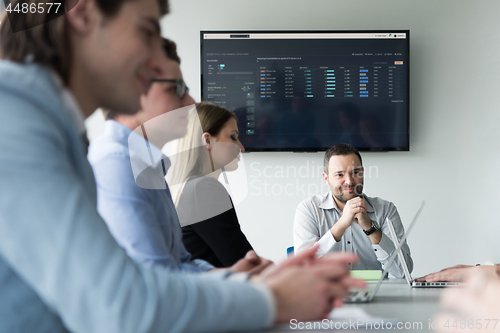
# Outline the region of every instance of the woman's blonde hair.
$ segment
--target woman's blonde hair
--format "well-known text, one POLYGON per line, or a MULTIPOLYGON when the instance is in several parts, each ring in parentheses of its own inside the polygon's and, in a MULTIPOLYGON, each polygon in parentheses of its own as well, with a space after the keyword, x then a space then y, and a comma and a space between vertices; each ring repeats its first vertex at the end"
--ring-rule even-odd
POLYGON ((204 145, 202 138, 203 133, 208 133, 215 138, 230 119, 237 119, 236 115, 231 111, 221 106, 206 102, 196 103, 196 108, 190 112, 187 133, 184 137, 178 140, 177 145, 176 153, 172 158, 172 165, 171 172, 168 183, 174 185, 173 195, 174 201, 177 204, 185 184, 188 180, 205 175, 213 170, 209 169, 211 165, 209 151, 204 145))

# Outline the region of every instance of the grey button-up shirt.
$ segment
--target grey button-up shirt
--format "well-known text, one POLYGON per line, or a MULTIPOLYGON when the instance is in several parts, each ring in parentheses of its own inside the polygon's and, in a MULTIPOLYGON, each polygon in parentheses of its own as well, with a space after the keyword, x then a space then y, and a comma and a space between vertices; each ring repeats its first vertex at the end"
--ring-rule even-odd
MULTIPOLYGON (((388 217, 393 223, 399 241, 403 237, 404 229, 400 217, 394 204, 376 197, 363 196, 367 203, 367 212, 370 219, 378 224, 382 230, 382 238, 380 244, 374 245, 360 226, 354 222, 347 228, 339 243, 335 239, 329 229, 342 217, 342 212, 337 206, 330 191, 324 195, 316 195, 301 202, 297 208, 294 223, 294 248, 296 253, 319 243, 318 256, 335 251, 346 251, 356 253, 359 257, 359 262, 351 265, 350 269, 359 270, 382 270, 386 268, 386 264, 395 247, 386 221, 388 217)), ((398 257, 388 272, 398 278, 404 278, 404 273, 398 257)), ((413 266, 409 246, 405 243, 401 248, 407 262, 409 271, 412 271, 413 266)))

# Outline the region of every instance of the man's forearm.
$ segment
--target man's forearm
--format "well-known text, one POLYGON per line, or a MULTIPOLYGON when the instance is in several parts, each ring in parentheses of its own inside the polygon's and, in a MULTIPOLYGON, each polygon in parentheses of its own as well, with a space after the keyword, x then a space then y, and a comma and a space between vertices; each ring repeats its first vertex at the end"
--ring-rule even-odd
POLYGON ((341 239, 346 229, 350 226, 343 223, 342 218, 340 218, 330 229, 330 231, 332 234, 335 240, 335 241, 339 242, 341 239))
POLYGON ((377 231, 368 236, 373 244, 377 245, 380 244, 382 237, 382 231, 380 230, 377 231))

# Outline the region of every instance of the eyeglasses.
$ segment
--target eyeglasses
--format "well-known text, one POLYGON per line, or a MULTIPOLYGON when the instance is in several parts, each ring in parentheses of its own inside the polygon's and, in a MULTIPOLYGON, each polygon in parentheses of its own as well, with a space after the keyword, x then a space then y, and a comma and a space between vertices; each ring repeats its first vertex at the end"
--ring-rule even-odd
POLYGON ((188 95, 189 90, 184 81, 185 80, 179 79, 163 79, 155 78, 150 81, 150 85, 156 82, 169 82, 176 83, 177 85, 176 94, 180 99, 184 98, 187 93, 188 95))

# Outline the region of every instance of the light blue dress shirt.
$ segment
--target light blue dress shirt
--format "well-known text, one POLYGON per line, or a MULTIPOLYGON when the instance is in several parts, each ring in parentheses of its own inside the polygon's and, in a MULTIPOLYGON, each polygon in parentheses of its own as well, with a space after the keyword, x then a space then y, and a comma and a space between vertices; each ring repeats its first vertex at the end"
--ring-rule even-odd
POLYGON ((156 147, 125 126, 113 120, 107 120, 105 126, 105 133, 90 144, 88 158, 95 175, 98 192, 98 211, 105 221, 111 233, 117 241, 135 261, 139 262, 160 264, 170 269, 195 272, 204 272, 215 267, 205 261, 198 259, 192 261, 182 242, 182 233, 176 210, 172 200, 170 192, 163 177, 170 165, 169 159, 156 147), (153 185, 162 185, 163 189, 148 189, 138 186, 134 177, 129 149, 129 136, 133 136, 134 142, 142 143, 144 147, 132 145, 136 148, 141 148, 146 154, 142 152, 132 152, 133 156, 149 167, 140 174, 143 182, 147 179, 153 185), (163 170, 162 160, 163 158, 165 170, 163 170))
POLYGON ((33 64, 19 64, 2 60, 0 64, 0 113, 2 117, 2 129, 0 133, 0 332, 69 332, 116 333, 204 331, 217 332, 263 328, 271 324, 275 315, 272 295, 269 289, 259 285, 225 280, 218 273, 195 274, 170 271, 158 265, 147 266, 135 263, 116 242, 96 210, 97 198, 94 178, 78 129, 62 101, 62 93, 47 68, 33 64))
MULTIPOLYGON (((395 249, 386 220, 388 217, 393 223, 399 241, 404 236, 404 228, 397 210, 394 204, 377 197, 369 197, 363 194, 363 198, 367 203, 367 214, 370 219, 377 222, 382 232, 382 237, 379 244, 373 244, 360 226, 354 222, 346 229, 341 239, 337 242, 331 232, 331 228, 341 217, 343 212, 338 208, 333 198, 331 191, 322 195, 316 195, 301 202, 297 207, 293 228, 295 252, 299 252, 317 243, 319 244, 318 254, 323 255, 333 251, 353 252, 359 256, 359 262, 349 265, 352 270, 385 270, 390 256, 395 249)), ((388 272, 397 278, 403 278, 405 274, 398 257, 388 272)), ((402 252, 406 260, 410 272, 414 269, 409 246, 405 241, 402 247, 402 252)))

